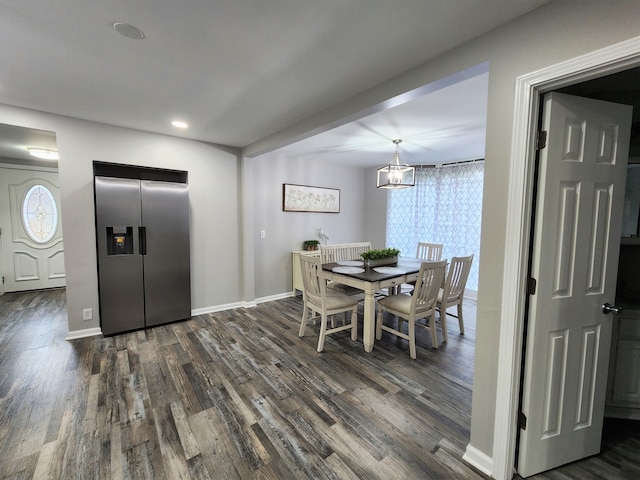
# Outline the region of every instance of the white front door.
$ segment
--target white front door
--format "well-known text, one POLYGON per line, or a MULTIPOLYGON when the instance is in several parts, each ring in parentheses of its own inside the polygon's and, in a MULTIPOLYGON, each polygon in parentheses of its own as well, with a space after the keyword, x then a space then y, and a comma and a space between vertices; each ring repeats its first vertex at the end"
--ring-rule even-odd
POLYGON ((526 477, 599 452, 600 448, 611 337, 612 317, 603 313, 602 304, 614 302, 632 108, 606 102, 552 93, 545 96, 543 110, 543 130, 548 132, 548 144, 540 153, 539 175, 532 256, 532 277, 537 280, 537 292, 530 297, 523 385, 522 412, 526 418, 526 427, 521 429, 517 470, 521 476, 526 477))
POLYGON ((1 275, 4 279, 4 292, 12 292, 65 286, 64 254, 60 214, 60 207, 58 176, 57 172, 26 170, 16 167, 2 167, 0 171, 0 258, 1 275))

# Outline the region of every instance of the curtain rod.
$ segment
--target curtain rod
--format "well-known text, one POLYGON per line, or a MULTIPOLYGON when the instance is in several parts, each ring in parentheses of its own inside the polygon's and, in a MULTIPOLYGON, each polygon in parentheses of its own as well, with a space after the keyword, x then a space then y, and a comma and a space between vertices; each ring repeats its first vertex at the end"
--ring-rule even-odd
POLYGON ((456 165, 471 163, 480 162, 486 160, 483 158, 477 158, 479 159, 466 160, 446 163, 426 165, 416 165, 417 168, 425 168, 423 169, 432 168, 439 168, 456 165))

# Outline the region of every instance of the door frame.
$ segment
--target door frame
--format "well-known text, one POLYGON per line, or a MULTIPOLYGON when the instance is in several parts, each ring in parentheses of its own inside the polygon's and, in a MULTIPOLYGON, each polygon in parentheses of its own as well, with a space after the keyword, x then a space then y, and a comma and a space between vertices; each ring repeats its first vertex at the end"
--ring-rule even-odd
POLYGON ((511 146, 506 229, 510 234, 506 236, 500 325, 493 449, 491 464, 492 477, 498 480, 510 480, 514 473, 517 442, 519 397, 527 283, 526 275, 529 256, 531 222, 534 180, 535 148, 541 96, 546 92, 635 67, 640 65, 640 36, 560 63, 517 78, 514 106, 513 128, 511 146))

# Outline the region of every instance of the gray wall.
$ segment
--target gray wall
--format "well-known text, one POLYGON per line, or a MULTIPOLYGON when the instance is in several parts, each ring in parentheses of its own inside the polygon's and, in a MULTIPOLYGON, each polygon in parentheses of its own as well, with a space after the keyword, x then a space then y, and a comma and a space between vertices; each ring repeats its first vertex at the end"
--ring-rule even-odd
POLYGON ((99 327, 93 196, 92 160, 185 170, 189 173, 191 229, 192 309, 202 309, 241 301, 240 257, 241 247, 239 224, 242 218, 238 209, 237 152, 204 143, 120 128, 0 105, 0 122, 21 126, 56 131, 59 154, 59 174, 61 189, 61 212, 64 235, 69 333, 99 327), (94 320, 89 322, 81 320, 83 308, 93 308, 94 320))
POLYGON ((318 234, 319 227, 324 227, 329 236, 329 243, 343 243, 369 240, 364 233, 364 178, 362 169, 353 167, 340 167, 334 164, 297 158, 286 158, 276 154, 268 154, 252 160, 253 190, 253 233, 255 276, 255 297, 260 300, 292 292, 292 250, 302 250, 302 242, 307 239, 319 239, 318 234), (340 189, 340 213, 283 212, 283 183, 340 189), (266 238, 260 239, 260 230, 265 230, 266 238))

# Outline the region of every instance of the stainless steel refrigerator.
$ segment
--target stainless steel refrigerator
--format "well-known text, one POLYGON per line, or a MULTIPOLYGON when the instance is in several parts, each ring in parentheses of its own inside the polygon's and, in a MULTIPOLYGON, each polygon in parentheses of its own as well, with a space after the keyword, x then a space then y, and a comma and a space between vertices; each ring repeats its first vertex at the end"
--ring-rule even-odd
POLYGON ((189 224, 188 185, 184 183, 103 176, 94 176, 98 263, 101 333, 108 335, 167 323, 191 317, 189 224))

